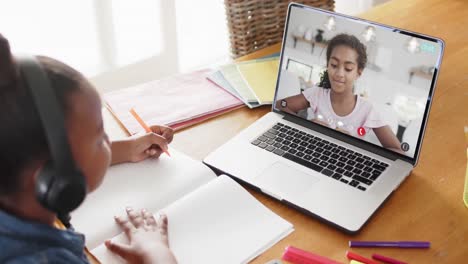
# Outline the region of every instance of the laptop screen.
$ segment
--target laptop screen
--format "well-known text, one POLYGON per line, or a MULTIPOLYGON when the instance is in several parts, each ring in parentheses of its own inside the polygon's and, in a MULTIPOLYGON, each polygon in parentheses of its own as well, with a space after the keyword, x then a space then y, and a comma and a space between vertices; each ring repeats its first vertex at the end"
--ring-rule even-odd
POLYGON ((275 110, 286 112, 373 144, 393 151, 414 159, 418 153, 430 105, 444 43, 437 39, 334 13, 292 4, 290 8, 286 27, 274 105, 275 110))

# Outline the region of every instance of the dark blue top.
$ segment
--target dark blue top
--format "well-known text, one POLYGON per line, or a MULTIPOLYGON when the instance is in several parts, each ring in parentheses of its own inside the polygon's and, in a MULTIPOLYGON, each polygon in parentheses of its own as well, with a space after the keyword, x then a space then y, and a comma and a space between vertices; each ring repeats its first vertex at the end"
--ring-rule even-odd
POLYGON ((81 264, 85 263, 89 263, 84 252, 85 242, 84 235, 76 232, 72 229, 62 230, 56 228, 45 224, 24 220, 16 217, 0 209, 0 263, 5 264, 23 263, 27 264, 32 263, 68 263, 73 264, 77 263, 81 264))

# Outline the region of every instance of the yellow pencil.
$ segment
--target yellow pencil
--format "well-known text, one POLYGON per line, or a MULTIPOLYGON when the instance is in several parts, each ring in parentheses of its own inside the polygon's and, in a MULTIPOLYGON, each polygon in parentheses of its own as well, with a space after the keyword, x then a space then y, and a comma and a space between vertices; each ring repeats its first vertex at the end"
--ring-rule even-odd
MULTIPOLYGON (((131 107, 130 112, 132 115, 137 121, 145 130, 148 133, 152 133, 152 131, 151 129, 142 119, 136 112, 134 108, 132 108, 131 107)), ((161 148, 163 152, 165 152, 169 157, 171 156, 167 149, 165 149, 161 148)))

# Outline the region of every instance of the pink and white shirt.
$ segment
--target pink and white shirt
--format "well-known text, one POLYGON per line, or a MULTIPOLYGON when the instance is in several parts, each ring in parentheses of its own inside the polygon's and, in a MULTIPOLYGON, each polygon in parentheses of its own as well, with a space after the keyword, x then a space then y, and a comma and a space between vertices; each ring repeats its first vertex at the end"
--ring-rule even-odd
POLYGON ((328 124, 333 129, 339 128, 344 130, 354 136, 358 136, 358 128, 362 127, 368 132, 373 128, 381 127, 387 125, 370 102, 367 99, 357 96, 357 102, 352 112, 345 116, 340 116, 335 113, 332 107, 331 102, 330 93, 331 89, 326 89, 316 86, 314 86, 303 91, 304 96, 311 106, 307 110, 307 119, 311 120, 313 119, 317 119, 328 124))

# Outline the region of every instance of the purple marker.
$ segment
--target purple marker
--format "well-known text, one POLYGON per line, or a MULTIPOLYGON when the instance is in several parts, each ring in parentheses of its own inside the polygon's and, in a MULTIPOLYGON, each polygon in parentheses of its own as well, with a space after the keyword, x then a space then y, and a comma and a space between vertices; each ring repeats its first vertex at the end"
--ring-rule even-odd
POLYGON ((407 248, 429 248, 430 246, 430 242, 422 241, 349 241, 349 246, 352 247, 388 247, 407 248))

